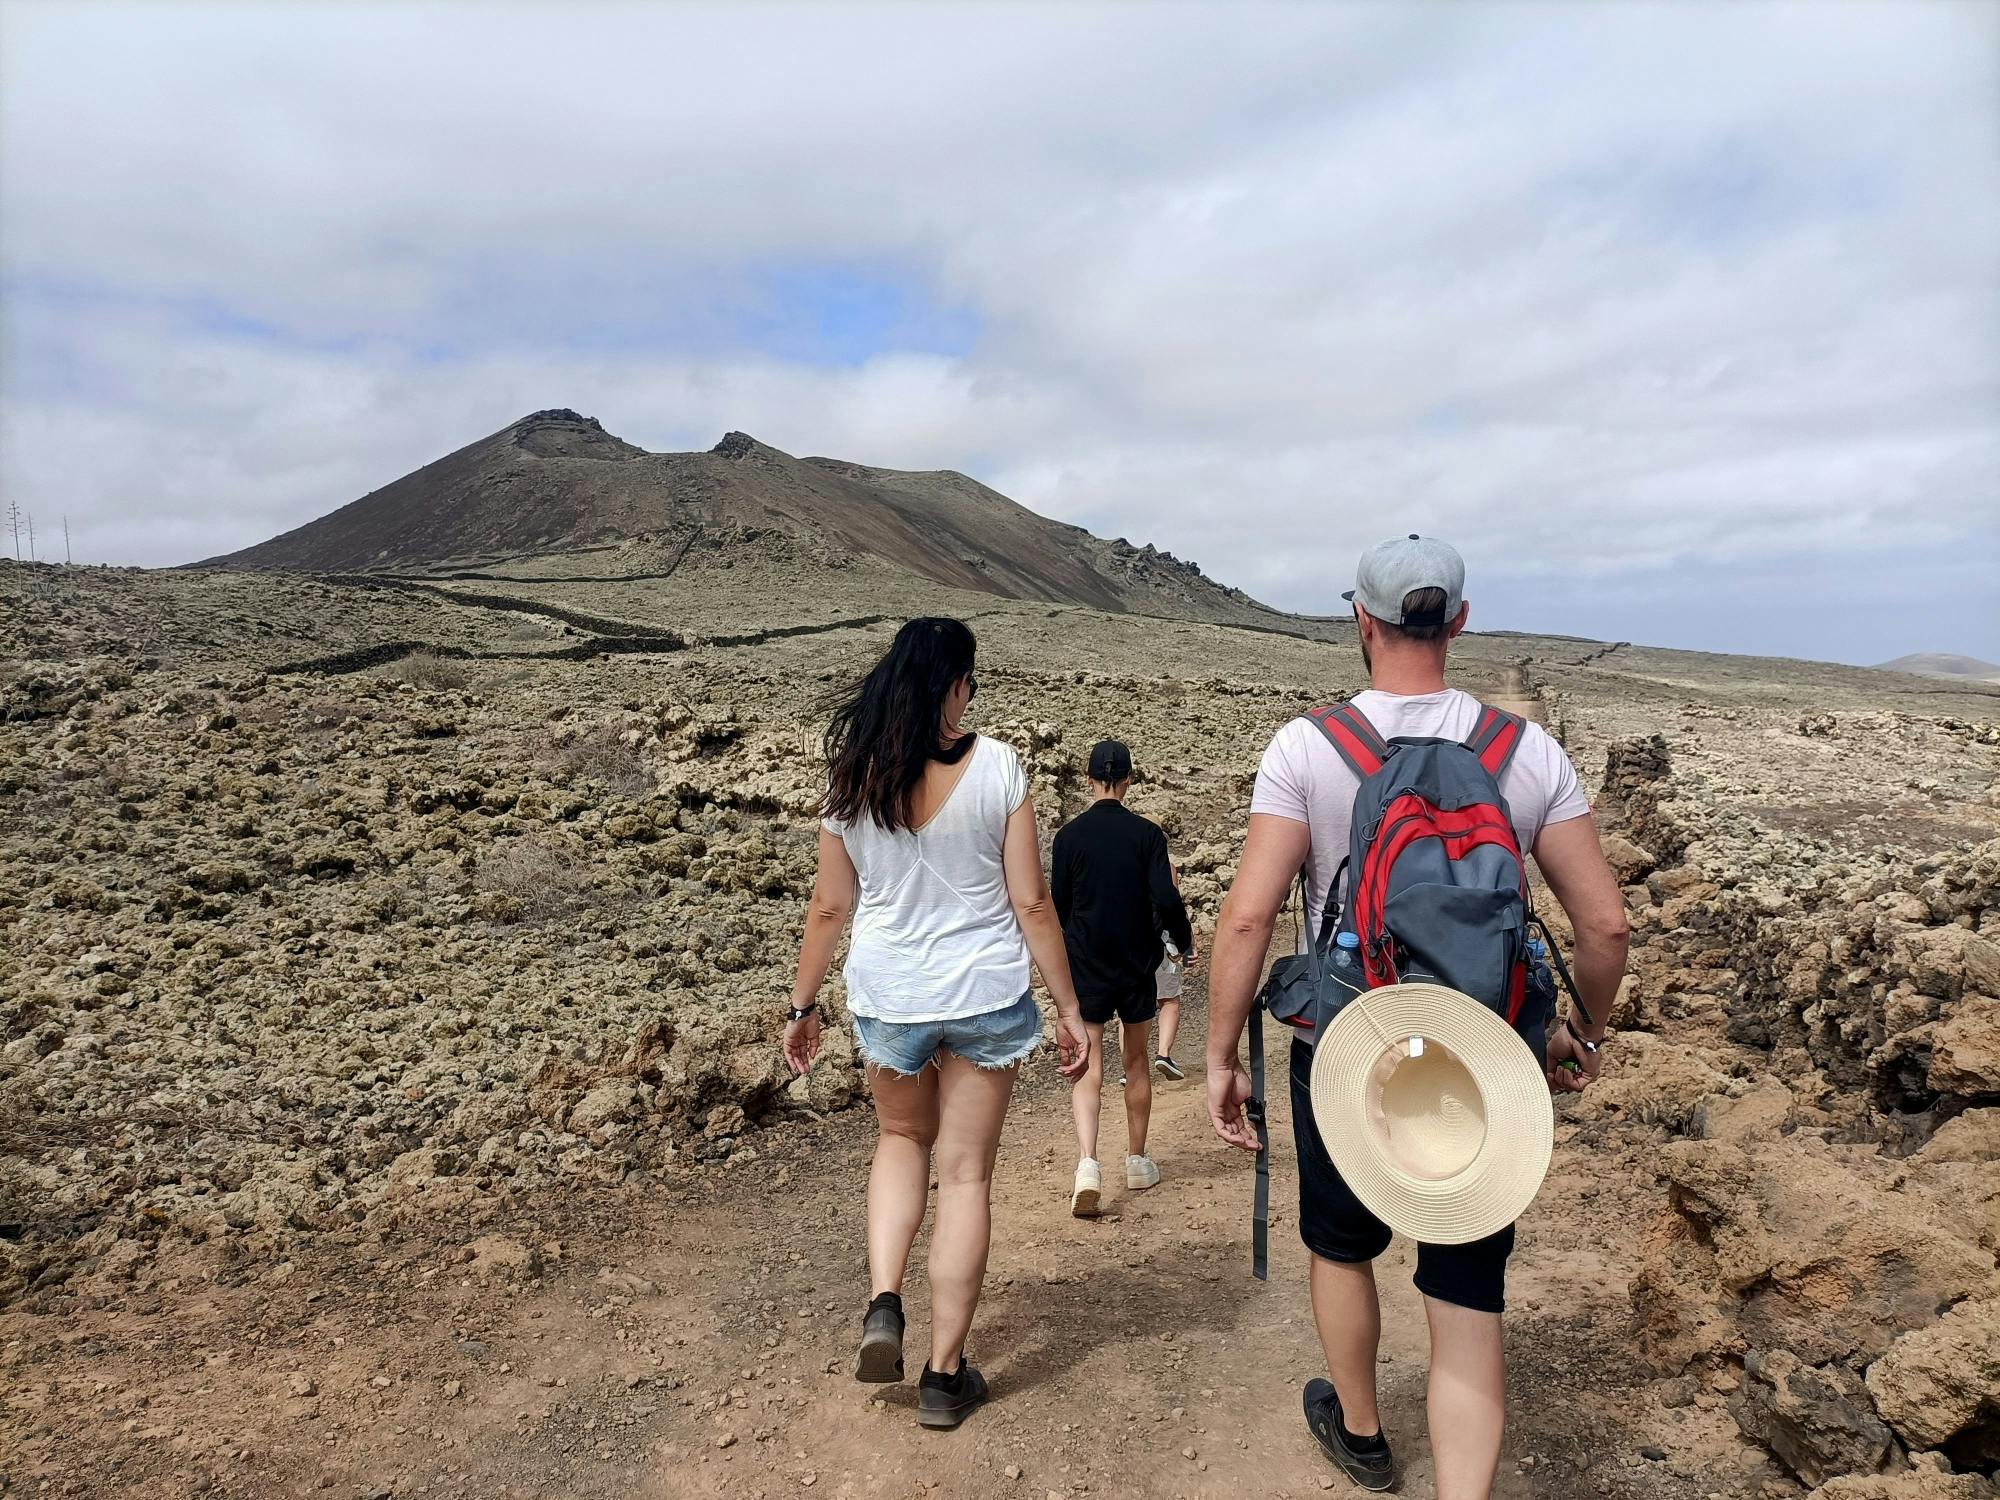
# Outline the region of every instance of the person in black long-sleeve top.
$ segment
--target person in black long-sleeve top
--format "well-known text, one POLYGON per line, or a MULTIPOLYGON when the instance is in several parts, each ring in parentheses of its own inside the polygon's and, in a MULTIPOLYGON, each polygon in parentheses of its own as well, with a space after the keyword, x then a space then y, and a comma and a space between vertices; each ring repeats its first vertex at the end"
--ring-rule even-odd
POLYGON ((1128 1135, 1127 1188, 1137 1191, 1158 1184, 1161 1172, 1146 1152, 1151 1100, 1148 1024, 1156 1013, 1155 974, 1163 957, 1162 932, 1185 954, 1193 952, 1192 928, 1173 877, 1166 837, 1158 826, 1122 806, 1133 776, 1129 748, 1116 740, 1094 745, 1087 770, 1095 800, 1056 834, 1052 854, 1051 891, 1063 932, 1083 1020, 1092 1037, 1091 1063, 1073 1089, 1073 1112, 1081 1151, 1072 1196, 1072 1212, 1086 1218, 1100 1212, 1103 1179, 1097 1155, 1105 1027, 1114 1015, 1120 1019, 1128 1135))

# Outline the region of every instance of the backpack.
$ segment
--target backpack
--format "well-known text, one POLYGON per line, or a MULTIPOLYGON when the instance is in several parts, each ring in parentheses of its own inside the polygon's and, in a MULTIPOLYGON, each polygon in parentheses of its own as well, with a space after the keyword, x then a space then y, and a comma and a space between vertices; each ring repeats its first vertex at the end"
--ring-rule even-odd
POLYGON ((1360 780, 1353 805, 1348 853, 1333 875, 1309 952, 1278 959, 1251 1012, 1252 1099, 1247 1109, 1260 1141, 1253 1239, 1253 1275, 1265 1279, 1268 1214, 1268 1134, 1264 1121, 1261 1011, 1314 1035, 1361 991, 1407 981, 1435 982, 1473 997, 1501 1015, 1546 1067, 1546 1038, 1556 999, 1550 960, 1575 1000, 1567 968, 1530 907, 1525 861, 1498 781, 1525 737, 1525 720, 1483 704, 1475 729, 1464 742, 1417 736, 1387 741, 1352 703, 1319 707, 1306 715, 1360 780))

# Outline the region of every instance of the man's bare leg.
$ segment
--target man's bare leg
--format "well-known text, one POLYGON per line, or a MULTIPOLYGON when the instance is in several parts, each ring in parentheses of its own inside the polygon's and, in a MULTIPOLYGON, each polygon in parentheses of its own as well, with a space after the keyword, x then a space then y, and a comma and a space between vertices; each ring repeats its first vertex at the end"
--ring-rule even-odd
POLYGON ((1478 1311, 1425 1296, 1432 1355, 1428 1389, 1428 1421, 1436 1472, 1437 1500, 1488 1500, 1500 1455, 1505 1416, 1505 1374, 1501 1316, 1478 1311))
POLYGON ((1316 1255, 1311 1258, 1311 1293, 1314 1316, 1330 1376, 1340 1402, 1345 1427, 1356 1437, 1368 1437, 1380 1431, 1376 1384, 1377 1356, 1380 1337, 1380 1311, 1372 1264, 1335 1262, 1316 1255))
POLYGON ((1101 1101, 1104 1071, 1104 1025, 1085 1023, 1090 1039, 1090 1058, 1085 1072, 1076 1081, 1072 1089, 1072 1111, 1081 1159, 1095 1159, 1097 1155, 1101 1101))
POLYGON ((1171 1057, 1180 1023, 1181 1001, 1177 998, 1163 998, 1158 1003, 1158 1033, 1157 1056, 1171 1057))
POLYGON ((1145 1157, 1152 1100, 1150 1058, 1147 1054, 1148 1026, 1121 1025, 1122 1059, 1126 1074, 1124 1100, 1128 1134, 1128 1155, 1145 1157))

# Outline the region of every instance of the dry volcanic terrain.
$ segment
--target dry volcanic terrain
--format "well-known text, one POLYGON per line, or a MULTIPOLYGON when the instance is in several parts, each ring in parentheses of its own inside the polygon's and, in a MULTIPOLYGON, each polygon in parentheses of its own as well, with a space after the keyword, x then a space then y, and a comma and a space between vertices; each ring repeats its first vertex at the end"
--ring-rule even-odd
MULTIPOLYGON (((1317 1370, 1280 1099, 1273 1280, 1248 1277, 1249 1163, 1208 1132, 1198 1077, 1160 1093, 1155 1143, 1167 1180, 1088 1224, 1067 1217, 1068 1100, 1046 1060, 1029 1066, 998 1164, 995 1253, 973 1348, 1000 1399, 955 1436, 918 1432, 911 1387, 857 1387, 846 1371, 865 1288, 861 1198, 870 1135, 863 1080, 841 1023, 809 1078, 789 1081, 774 1042, 812 868, 822 705, 915 613, 960 614, 980 636, 978 727, 1021 750, 1046 835, 1079 807, 1088 745, 1115 731, 1139 759, 1135 806, 1167 827, 1199 925, 1209 928, 1232 875, 1259 751, 1289 715, 1365 683, 1350 629, 1226 602, 1064 587, 1059 557, 999 585, 723 513, 366 571, 355 554, 168 572, 0 566, 0 1494, 46 1496, 1303 1496, 1341 1485, 1300 1429, 1298 1385, 1317 1370)), ((1584 771, 1632 912, 1636 950, 1601 1085, 1559 1106, 1555 1168, 1523 1226, 1510 1287, 1513 1409, 1501 1495, 1975 1500, 2000 1461, 2000 687, 1916 675, 1486 633, 1454 649, 1455 681, 1537 712, 1584 771)), ((1384 1402, 1412 1495, 1429 1493, 1420 1315, 1401 1242, 1385 1264, 1384 1402)), ((646 464, 552 420, 535 462, 646 464)), ((1184 1062, 1198 1058, 1203 996, 1193 983, 1184 1062)), ((927 1308, 921 1250, 909 1294, 915 1334, 927 1308)))

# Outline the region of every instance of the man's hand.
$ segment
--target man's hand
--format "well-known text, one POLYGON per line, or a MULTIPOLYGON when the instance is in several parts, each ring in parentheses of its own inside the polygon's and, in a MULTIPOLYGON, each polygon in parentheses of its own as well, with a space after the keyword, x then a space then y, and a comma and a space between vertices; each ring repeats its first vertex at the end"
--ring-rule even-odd
POLYGON ((1252 1097, 1251 1080, 1241 1064, 1233 1059, 1221 1067, 1211 1064, 1207 1071, 1208 1106, 1212 1123, 1218 1135, 1226 1142, 1241 1149, 1255 1151, 1260 1147, 1256 1131, 1244 1114, 1243 1107, 1252 1097))
POLYGON ((1582 1092, 1598 1079, 1601 1070, 1602 1052, 1591 1052, 1578 1041, 1566 1024, 1558 1024, 1549 1036, 1547 1051, 1548 1057, 1547 1078, 1552 1093, 1582 1092), (1564 1063, 1574 1063, 1576 1068, 1565 1067, 1564 1063))
POLYGON ((1201 961, 1202 955, 1198 938, 1191 940, 1189 948, 1182 956, 1182 966, 1184 970, 1190 971, 1197 967, 1201 961))

